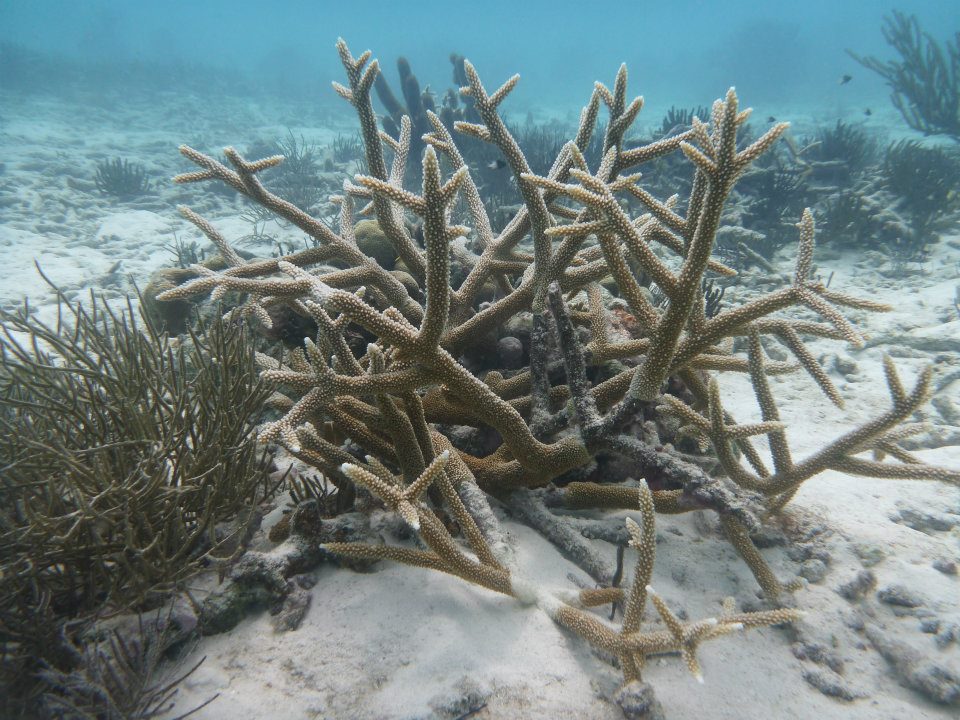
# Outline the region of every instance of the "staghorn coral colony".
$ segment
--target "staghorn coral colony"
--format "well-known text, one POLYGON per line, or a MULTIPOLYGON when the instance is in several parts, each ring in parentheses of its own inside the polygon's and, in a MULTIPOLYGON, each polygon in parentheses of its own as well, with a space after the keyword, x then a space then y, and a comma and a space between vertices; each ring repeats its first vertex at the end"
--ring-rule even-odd
MULTIPOLYGON (((722 216, 736 182, 775 145, 788 126, 779 122, 750 143, 740 139, 748 117, 733 88, 703 116, 661 139, 626 147, 625 138, 644 102, 627 97, 627 67, 620 68, 612 88, 596 83, 573 138, 562 146, 547 173, 536 175, 498 109, 519 81, 516 75, 490 93, 468 60, 460 63, 473 119, 446 123, 428 108, 422 112, 430 127, 416 140, 408 116, 392 117, 396 137, 380 130, 371 95, 381 71, 369 51, 355 58, 342 40, 337 45, 348 82, 334 87, 359 117, 366 171, 343 183, 338 228, 313 217, 265 186, 259 174, 284 162, 283 155, 248 160, 232 147, 225 150, 227 164, 185 145, 180 152, 199 167, 174 179, 179 183, 222 183, 308 234, 313 246, 273 258, 245 260, 212 224, 185 206, 180 212, 215 244, 228 267, 190 266, 191 278, 159 295, 161 301, 240 299, 228 314, 270 328, 283 311, 311 320, 318 330, 292 349, 256 356, 264 378, 278 389, 267 403, 280 415, 259 429, 260 440, 279 444, 335 486, 336 502, 325 491, 301 489, 274 554, 248 553, 232 570, 234 594, 251 584, 267 586, 286 610, 281 621, 295 627, 308 603, 291 577, 326 558, 356 568, 382 559, 439 571, 539 607, 556 623, 617 660, 625 683, 619 699, 625 712, 651 711, 656 701, 642 679, 644 663, 653 655, 679 653, 695 678, 702 676, 696 652, 700 643, 742 630, 792 622, 803 613, 789 601, 798 581, 778 578, 751 537, 766 519, 781 513, 805 481, 828 469, 878 478, 909 478, 958 483, 960 472, 923 463, 897 444, 915 428, 905 424, 928 397, 929 369, 906 386, 889 358, 884 362, 890 405, 802 459, 793 457, 769 376, 806 371, 832 403, 842 406, 843 398, 803 340, 813 336, 858 345, 865 341, 844 310, 884 311, 884 305, 829 289, 814 272, 815 221, 809 209, 794 218, 799 246, 792 281, 744 304, 707 308, 708 280, 737 274, 714 253, 722 216), (717 618, 683 619, 651 588, 657 514, 715 512, 726 537, 754 575, 768 605, 738 612, 731 598, 717 618), (548 537, 598 581, 598 588, 541 587, 518 570, 489 499, 495 498, 548 537), (497 149, 523 200, 497 232, 461 146, 478 141, 497 149), (606 534, 635 554, 633 569, 610 576, 570 528, 573 509, 633 510, 607 518, 606 534), (348 528, 336 514, 375 506, 397 513, 417 542, 384 544, 348 528), (761 421, 741 424, 723 407, 719 385, 725 372, 748 375, 760 410, 761 421), (684 196, 653 197, 639 171, 666 158, 689 165, 692 179, 684 196), (390 271, 360 249, 357 225, 374 223, 397 261, 390 271), (793 354, 792 362, 769 359, 764 347, 773 337, 793 354), (607 116, 597 159, 585 159, 603 109, 607 116), (406 183, 411 158, 423 172, 420 188, 406 183), (650 628, 648 599, 663 624, 650 628), (612 604, 617 622, 607 621, 598 610, 612 604), (409 152, 421 139, 425 146, 420 163, 409 152)), ((210 601, 207 620, 224 615, 210 601)))

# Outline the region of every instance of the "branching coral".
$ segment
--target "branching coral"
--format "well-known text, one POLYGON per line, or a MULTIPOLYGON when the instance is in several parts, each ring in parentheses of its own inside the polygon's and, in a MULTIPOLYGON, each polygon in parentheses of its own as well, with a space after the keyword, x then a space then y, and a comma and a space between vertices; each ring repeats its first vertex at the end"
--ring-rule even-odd
POLYGON ((626 681, 636 679, 647 656, 680 651, 695 676, 699 643, 742 629, 791 621, 799 612, 780 607, 684 623, 648 586, 653 565, 655 514, 707 509, 719 513, 722 528, 775 607, 794 584, 780 582, 750 538, 759 515, 781 511, 804 481, 829 468, 862 475, 960 481, 960 472, 923 464, 897 447, 898 428, 926 399, 929 371, 909 391, 886 361, 892 407, 801 460, 793 459, 768 377, 796 367, 766 360, 760 336, 777 337, 834 403, 843 400, 801 337, 814 336, 861 344, 861 336, 840 309, 883 310, 884 305, 835 292, 813 278, 814 218, 805 210, 798 224, 800 241, 793 283, 752 301, 706 313, 703 276, 735 274, 711 255, 725 204, 737 180, 786 130, 780 123, 741 148, 737 134, 749 116, 732 89, 713 105, 708 123, 692 117, 690 129, 628 150, 622 140, 642 109, 642 98, 627 100, 627 69, 621 66, 612 89, 598 83, 582 113, 575 138, 564 145, 546 175, 535 174, 498 110, 519 81, 516 75, 489 93, 472 64, 463 61, 464 89, 480 121, 455 123, 454 131, 495 146, 515 179, 524 203, 500 233, 493 232, 477 187, 452 134, 432 112, 422 160, 422 191, 412 193, 402 185, 412 131, 404 119, 397 139, 379 131, 370 95, 380 67, 367 51, 355 59, 342 40, 337 45, 349 82, 334 88, 358 112, 369 172, 344 183, 338 233, 282 199, 262 185, 257 173, 283 161, 277 156, 250 162, 230 147, 225 151, 230 167, 185 145, 180 151, 201 169, 176 177, 178 183, 220 180, 309 233, 318 246, 279 258, 245 262, 210 224, 185 207, 181 212, 215 243, 230 267, 220 272, 195 266, 195 278, 160 295, 164 301, 241 291, 248 299, 232 313, 270 323, 269 308, 282 304, 316 321, 320 333, 280 360, 259 355, 264 377, 287 390, 275 403, 285 414, 262 428, 261 437, 277 442, 330 477, 364 487, 416 531, 426 548, 358 543, 326 543, 326 550, 351 559, 388 559, 445 572, 542 608, 558 623, 619 658, 626 681), (511 491, 577 478, 564 492, 570 507, 620 507, 640 512, 626 527, 639 559, 630 585, 574 592, 538 588, 515 568, 483 491, 508 497, 511 491), (471 371, 467 356, 509 322, 529 329, 529 367, 517 373, 471 371), (426 299, 418 303, 404 284, 357 249, 354 228, 357 201, 372 213, 426 299), (724 475, 718 478, 648 435, 630 431, 635 420, 672 414, 703 446, 711 446, 724 475), (677 196, 658 201, 641 183, 636 167, 670 154, 682 154, 695 170, 683 214, 677 196), (722 405, 717 373, 749 373, 761 412, 760 422, 739 424, 722 405), (606 301, 598 282, 610 278, 636 321, 637 338, 608 338, 606 301), (598 483, 585 467, 610 455, 624 458, 646 482, 635 488, 598 483), (496 435, 499 444, 492 453, 471 453, 442 431, 453 424, 496 435), (602 105, 608 109, 601 161, 591 168, 583 154, 594 133, 602 105), (451 284, 451 254, 462 259, 466 235, 478 249, 462 282, 451 284), (349 350, 344 333, 359 325, 376 339, 359 358, 349 350), (622 601, 624 622, 615 629, 587 608, 622 601), (656 307, 633 273, 636 267, 655 282, 667 301, 656 307), (649 597, 666 629, 643 629, 643 615, 649 597), (451 207, 458 194, 465 202, 470 226, 452 223, 451 207), (335 446, 321 430, 331 420, 352 443, 335 446), (820 321, 794 319, 782 313, 799 306, 815 313, 820 321), (689 405, 664 390, 681 382, 694 401, 689 405), (411 215, 422 225, 423 248, 407 230, 411 215), (772 469, 752 438, 765 437, 772 457, 772 469), (732 354, 731 339, 746 339, 747 357, 732 354), (498 289, 493 301, 481 300, 481 288, 492 283, 498 289), (647 210, 634 217, 625 198, 647 210), (867 452, 885 454, 888 461, 860 457, 867 452), (616 368, 600 383, 595 373, 616 368), (385 147, 394 155, 388 170, 385 147))
POLYGON ((117 315, 93 297, 88 306, 70 306, 61 294, 56 323, 45 325, 25 307, 17 312, 0 311, 0 686, 5 700, 28 707, 38 665, 72 672, 75 658, 65 650, 72 630, 97 611, 149 608, 198 571, 241 552, 257 505, 268 492, 267 459, 251 439, 252 420, 270 393, 257 379, 246 335, 218 320, 205 332, 196 332, 177 345, 148 322, 136 323, 132 312, 117 315))
POLYGON ((883 187, 895 195, 899 200, 897 209, 904 215, 909 229, 909 236, 903 239, 904 243, 920 248, 935 240, 937 233, 951 229, 957 224, 960 201, 955 190, 956 179, 960 170, 960 157, 943 149, 926 147, 914 141, 900 141, 890 145, 886 151, 883 164, 883 187))
POLYGON ((128 199, 140 196, 146 193, 150 187, 150 183, 143 165, 119 158, 115 158, 98 163, 94 179, 96 187, 102 194, 109 195, 122 199, 128 199))
MULTIPOLYGON (((122 718, 132 720, 151 720, 168 714, 175 704, 174 699, 178 692, 177 686, 196 671, 205 658, 177 677, 161 664, 172 640, 168 626, 158 628, 156 623, 145 622, 143 616, 138 616, 138 625, 135 635, 129 638, 115 628, 106 638, 89 640, 79 649, 72 650, 78 657, 77 667, 68 672, 49 666, 40 673, 48 689, 41 701, 42 717, 73 718, 80 720, 98 720, 102 718, 122 718)), ((214 700, 215 696, 176 718, 187 717, 214 700)))
POLYGON ((892 90, 892 100, 909 126, 927 135, 944 134, 960 143, 960 33, 955 33, 953 38, 943 47, 928 33, 922 31, 916 18, 894 10, 892 16, 885 18, 883 33, 887 43, 900 55, 899 59, 885 62, 873 57, 862 57, 850 53, 854 59, 883 77, 892 90))

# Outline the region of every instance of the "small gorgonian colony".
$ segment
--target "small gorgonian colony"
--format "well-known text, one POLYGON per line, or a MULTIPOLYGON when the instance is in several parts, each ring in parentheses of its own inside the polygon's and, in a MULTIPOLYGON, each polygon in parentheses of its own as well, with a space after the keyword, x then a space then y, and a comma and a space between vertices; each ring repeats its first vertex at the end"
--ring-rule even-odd
POLYGON ((343 40, 337 44, 349 84, 334 86, 359 116, 368 172, 344 183, 337 231, 264 188, 257 174, 284 161, 282 155, 251 161, 227 147, 228 166, 185 145, 180 151, 200 169, 177 177, 177 183, 220 181, 306 232, 316 246, 278 258, 244 261, 211 224, 186 207, 180 211, 215 243, 229 267, 220 271, 193 265, 195 278, 160 295, 161 301, 240 292, 246 299, 231 313, 269 325, 275 305, 314 320, 319 332, 279 361, 260 355, 264 377, 285 390, 272 398, 283 417, 262 427, 261 438, 276 441, 341 487, 361 486, 418 532, 422 546, 330 542, 324 549, 345 558, 386 559, 438 570, 538 606, 558 623, 618 658, 627 682, 637 679, 648 655, 680 651, 696 676, 699 643, 741 629, 795 620, 799 613, 780 604, 785 590, 750 538, 760 517, 781 511, 805 480, 827 469, 882 478, 923 478, 958 482, 960 473, 922 463, 897 446, 902 424, 926 399, 929 371, 906 389, 889 359, 885 363, 891 406, 802 460, 793 459, 768 376, 803 368, 836 405, 843 400, 801 338, 815 336, 862 343, 840 308, 884 310, 880 304, 829 290, 813 276, 814 222, 808 210, 799 220, 799 249, 792 284, 707 317, 703 277, 736 274, 710 255, 725 205, 737 179, 788 127, 778 123, 754 142, 738 148, 738 133, 749 116, 732 89, 713 105, 709 123, 695 118, 688 130, 627 150, 623 138, 642 108, 642 99, 627 100, 627 69, 621 66, 612 90, 597 82, 574 138, 564 146, 546 176, 534 175, 498 110, 518 81, 517 75, 489 94, 471 63, 463 63, 469 84, 461 89, 483 121, 446 126, 433 113, 422 161, 422 191, 404 188, 411 124, 404 119, 398 139, 380 132, 370 93, 380 67, 367 51, 354 59, 343 40), (633 578, 619 586, 562 591, 536 586, 518 571, 486 497, 494 493, 507 505, 554 481, 561 490, 537 495, 546 515, 555 501, 573 508, 618 508, 638 511, 622 534, 638 553, 633 578), (772 609, 737 613, 729 602, 717 619, 682 621, 649 586, 655 551, 655 516, 696 510, 714 510, 728 539, 751 568, 772 609), (523 202, 501 232, 496 234, 454 134, 496 145, 515 180, 523 202), (658 200, 645 189, 637 167, 671 153, 682 153, 696 169, 689 197, 658 200), (740 424, 722 406, 717 377, 724 371, 750 374, 762 421, 740 424), (374 217, 407 271, 390 273, 360 251, 353 232, 358 215, 374 217), (527 329, 529 367, 509 372, 481 353, 506 327, 527 329), (657 436, 664 417, 712 452, 713 473, 657 436), (601 105, 609 111, 600 163, 589 167, 582 154, 596 129, 601 105), (768 361, 761 342, 766 334, 790 349, 798 364, 768 361), (589 608, 621 602, 623 623, 614 627, 589 608), (612 306, 631 324, 632 337, 610 336, 612 306), (663 620, 663 629, 643 629, 648 597, 663 620), (362 329, 372 341, 359 353, 347 343, 362 329), (597 470, 625 466, 638 483, 597 470), (781 311, 808 308, 818 320, 792 318, 781 311), (667 300, 655 305, 647 286, 653 283, 667 300), (330 422, 349 442, 330 442, 330 422), (765 460, 755 438, 766 440, 772 462, 765 460), (741 337, 746 355, 733 352, 733 339, 741 337))

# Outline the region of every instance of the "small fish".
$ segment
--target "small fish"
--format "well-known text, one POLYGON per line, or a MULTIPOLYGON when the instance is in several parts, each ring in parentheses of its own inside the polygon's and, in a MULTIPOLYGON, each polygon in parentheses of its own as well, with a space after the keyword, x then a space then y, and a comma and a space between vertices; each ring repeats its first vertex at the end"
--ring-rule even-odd
POLYGON ((839 81, 839 85, 844 85, 848 83, 852 80, 852 76, 848 74, 844 74, 839 81))
POLYGON ((767 122, 769 123, 773 123, 777 121, 776 117, 771 115, 767 118, 767 122))
POLYGON ((864 111, 864 115, 868 117, 872 115, 872 112, 870 108, 866 108, 864 111))
POLYGON ((506 160, 498 159, 491 162, 487 166, 487 168, 493 170, 501 170, 507 166, 506 160))

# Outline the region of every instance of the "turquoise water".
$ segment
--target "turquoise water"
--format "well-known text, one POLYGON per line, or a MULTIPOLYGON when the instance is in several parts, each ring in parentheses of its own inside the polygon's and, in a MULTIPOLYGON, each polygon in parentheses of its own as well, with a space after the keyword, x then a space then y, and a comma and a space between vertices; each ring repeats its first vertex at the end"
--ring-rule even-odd
POLYGON ((891 55, 880 32, 883 16, 895 8, 918 17, 921 26, 942 42, 957 28, 960 9, 954 0, 899 2, 808 0, 804 2, 673 2, 587 3, 566 1, 455 3, 448 2, 384 3, 187 1, 153 2, 33 0, 1 0, 0 5, 0 41, 58 55, 80 65, 106 61, 115 69, 127 63, 197 63, 235 71, 262 89, 317 93, 317 101, 330 100, 329 79, 339 79, 342 72, 332 45, 341 35, 356 52, 370 47, 389 69, 398 55, 407 56, 423 84, 444 90, 450 83, 449 52, 465 54, 492 84, 520 71, 523 77, 517 100, 560 106, 583 103, 596 78, 609 82, 621 61, 629 64, 636 89, 658 104, 707 104, 732 84, 749 103, 880 103, 887 96, 882 81, 856 64, 844 50, 887 57, 891 55), (847 73, 854 79, 841 87, 838 80, 847 73))

